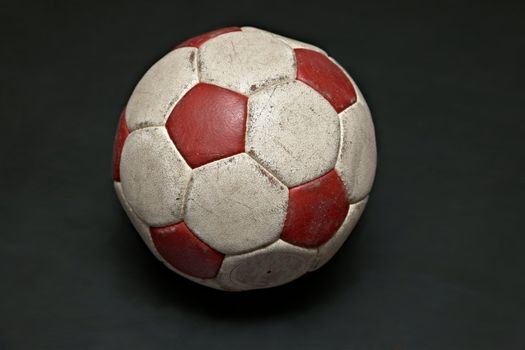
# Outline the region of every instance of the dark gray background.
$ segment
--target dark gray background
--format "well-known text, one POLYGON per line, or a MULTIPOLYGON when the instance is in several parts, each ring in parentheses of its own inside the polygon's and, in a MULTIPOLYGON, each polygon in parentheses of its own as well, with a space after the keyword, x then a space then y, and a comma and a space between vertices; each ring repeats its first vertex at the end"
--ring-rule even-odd
POLYGON ((1 2, 1 113, 0 340, 0 349, 226 349, 259 348, 316 349, 525 349, 525 238, 523 226, 525 187, 525 123, 524 119, 525 7, 522 1, 465 2, 449 1, 426 2, 355 1, 338 4, 326 1, 293 3, 264 1, 227 3, 198 0, 166 3, 134 2, 1 2), (113 135, 118 116, 137 81, 149 66, 184 38, 225 25, 253 25, 319 45, 325 49, 351 72, 366 96, 373 111, 378 138, 379 164, 375 186, 367 209, 358 227, 340 253, 323 269, 282 288, 231 295, 201 287, 174 275, 153 258, 129 223, 113 194, 110 167, 113 135))

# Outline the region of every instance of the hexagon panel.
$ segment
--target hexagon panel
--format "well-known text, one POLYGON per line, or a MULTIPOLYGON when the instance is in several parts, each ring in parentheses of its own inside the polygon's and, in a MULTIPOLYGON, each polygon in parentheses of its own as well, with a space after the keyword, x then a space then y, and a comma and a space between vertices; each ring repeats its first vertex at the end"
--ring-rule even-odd
POLYGON ((188 189, 185 216, 185 221, 189 228, 203 241, 220 252, 226 254, 237 254, 255 249, 268 244, 278 239, 285 219, 288 197, 288 189, 250 157, 244 153, 232 157, 223 159, 194 169, 192 179, 188 189))
POLYGON ((123 191, 130 205, 138 216, 150 226, 162 226, 178 222, 182 219, 183 198, 191 173, 191 169, 184 160, 169 137, 165 127, 149 127, 134 131, 129 135, 123 149, 120 170, 121 180, 123 191))
POLYGON ((341 148, 339 156, 335 168, 345 185, 348 197, 351 203, 357 202, 367 196, 371 190, 373 184, 376 168, 377 156, 374 127, 369 109, 364 103, 358 102, 340 113, 342 133, 341 148))
POLYGON ((246 144, 246 151, 289 187, 293 187, 321 176, 334 167, 338 153, 340 134, 339 118, 332 106, 318 93, 302 82, 296 81, 288 83, 280 84, 263 90, 251 96, 248 101, 248 114, 246 144))
POLYGON ((221 287, 227 290, 246 290, 272 287, 284 284, 293 280, 301 276, 310 269, 315 260, 316 250, 312 249, 307 249, 291 245, 281 240, 279 240, 268 246, 249 253, 231 256, 226 256, 217 277, 218 282, 221 287))
POLYGON ((263 33, 252 32, 248 33, 242 32, 232 32, 220 36, 208 41, 199 49, 199 69, 201 81, 219 85, 246 95, 250 94, 266 86, 280 82, 294 80, 296 75, 294 54, 292 49, 283 42, 263 33))

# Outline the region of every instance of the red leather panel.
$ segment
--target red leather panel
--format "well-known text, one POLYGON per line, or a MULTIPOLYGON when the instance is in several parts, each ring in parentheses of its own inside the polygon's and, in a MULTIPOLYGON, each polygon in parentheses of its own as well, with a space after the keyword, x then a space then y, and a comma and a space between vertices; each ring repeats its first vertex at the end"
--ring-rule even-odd
POLYGON ((356 99, 356 92, 351 82, 342 70, 325 55, 318 52, 306 49, 295 49, 297 65, 297 79, 307 84, 313 88, 329 101, 338 113, 355 103, 356 99))
POLYGON ((186 274, 194 277, 206 279, 215 277, 223 261, 224 255, 216 251, 200 240, 195 236, 183 222, 163 227, 151 227, 150 230, 152 239, 157 250, 164 259, 176 269, 186 274))
POLYGON ((127 127, 125 116, 125 110, 123 110, 120 117, 117 127, 117 129, 114 141, 113 150, 113 160, 112 164, 113 170, 113 179, 118 182, 120 182, 120 165, 121 155, 125 140, 129 134, 129 131, 127 127))
POLYGON ((198 48, 207 41, 222 34, 231 32, 240 31, 241 29, 237 27, 225 27, 202 34, 189 39, 183 42, 176 46, 176 48, 187 47, 194 47, 198 48))
POLYGON ((284 240, 292 244, 305 247, 316 247, 321 245, 327 241, 332 237, 343 222, 348 212, 349 204, 346 195, 344 185, 334 169, 326 174, 318 178, 304 184, 294 187, 289 190, 289 201, 287 215, 281 237, 284 240))
POLYGON ((178 149, 191 167, 194 168, 213 161, 239 153, 244 151, 247 105, 247 97, 227 89, 210 84, 200 83, 190 90, 177 104, 168 118, 166 125, 169 134, 178 149))

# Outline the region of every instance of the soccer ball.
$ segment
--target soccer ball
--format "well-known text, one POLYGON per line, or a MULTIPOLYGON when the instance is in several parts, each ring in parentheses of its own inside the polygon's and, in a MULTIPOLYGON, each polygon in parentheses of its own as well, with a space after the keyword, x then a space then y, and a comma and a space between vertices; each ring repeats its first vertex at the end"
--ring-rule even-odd
POLYGON ((366 204, 375 173, 376 155, 374 128, 367 104, 352 79, 338 63, 317 47, 251 27, 229 27, 203 34, 183 42, 152 66, 136 86, 119 121, 114 147, 113 176, 116 193, 128 216, 153 254, 169 268, 192 281, 218 289, 236 291, 272 287, 286 283, 325 264, 343 244, 356 224, 366 204))

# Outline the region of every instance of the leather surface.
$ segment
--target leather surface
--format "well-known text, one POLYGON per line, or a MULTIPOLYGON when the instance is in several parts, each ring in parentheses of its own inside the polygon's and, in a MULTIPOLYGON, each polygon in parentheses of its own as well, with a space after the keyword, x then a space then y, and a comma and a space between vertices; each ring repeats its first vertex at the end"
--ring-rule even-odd
POLYGON ((211 278, 215 277, 222 263, 224 255, 211 248, 203 242, 197 239, 184 222, 164 227, 151 227, 150 230, 152 239, 155 246, 160 255, 171 265, 182 272, 198 278, 211 278))
POLYGON ((343 184, 341 180, 334 170, 316 179, 304 184, 294 187, 289 190, 289 203, 285 223, 281 234, 281 238, 286 241, 293 244, 305 247, 318 247, 330 239, 340 227, 347 215, 349 204, 343 184))
POLYGON ((525 307, 523 218, 525 189, 523 94, 525 9, 522 1, 489 2, 485 1, 423 2, 406 1, 300 2, 221 2, 197 1, 155 3, 131 0, 124 2, 6 2, 2 3, 2 120, 0 189, 2 228, 0 234, 0 349, 219 349, 401 349, 405 350, 492 349, 523 350, 525 343, 525 307), (379 144, 377 177, 366 210, 342 249, 323 268, 285 286, 245 293, 225 293, 197 285, 168 270, 149 252, 115 197, 111 176, 111 152, 117 120, 127 98, 147 67, 178 43, 198 33, 233 24, 250 24, 317 45, 330 52, 355 78, 372 110, 379 144))
POLYGON ((244 147, 246 128, 246 121, 247 97, 229 90, 210 84, 200 83, 191 89, 176 105, 167 120, 166 127, 171 138, 189 165, 194 168, 216 160, 237 154, 244 151, 244 147))
MULTIPOLYGON (((114 167, 122 171, 121 187, 115 186, 123 206, 134 223, 138 220, 151 227, 151 236, 146 241, 156 241, 155 249, 149 244, 151 252, 172 270, 201 284, 226 290, 244 290, 277 286, 300 277, 334 255, 348 234, 338 234, 337 243, 326 244, 341 227, 348 213, 349 203, 357 195, 366 196, 370 191, 375 173, 376 153, 374 128, 369 110, 362 94, 356 95, 357 87, 347 72, 320 48, 252 27, 232 28, 226 27, 190 39, 166 55, 149 69, 133 91, 127 107, 136 126, 125 140, 119 123, 113 149, 122 151, 122 157, 114 156, 114 167), (236 264, 221 268, 221 260, 210 260, 206 252, 235 256, 236 264), (294 256, 284 259, 286 248, 294 256), (270 269, 260 268, 252 257, 270 269), (279 237, 290 244, 277 244, 279 237), (293 245, 306 249, 292 249, 293 245)), ((344 231, 354 226, 347 224, 344 231)))
POLYGON ((308 49, 294 49, 297 62, 297 79, 304 82, 312 87, 327 99, 338 113, 349 107, 356 101, 356 93, 352 83, 349 78, 345 76, 344 72, 331 61, 324 54, 308 49))

